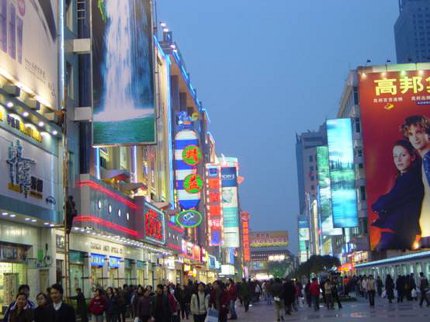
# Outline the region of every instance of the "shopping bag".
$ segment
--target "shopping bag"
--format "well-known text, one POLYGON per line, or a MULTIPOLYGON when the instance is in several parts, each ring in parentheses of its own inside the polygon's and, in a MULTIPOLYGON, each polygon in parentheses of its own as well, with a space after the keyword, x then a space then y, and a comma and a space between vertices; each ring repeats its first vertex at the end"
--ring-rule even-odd
POLYGON ((210 308, 209 308, 207 312, 207 315, 205 319, 205 322, 218 322, 219 313, 216 309, 210 308))
POLYGON ((381 295, 382 298, 386 298, 387 297, 387 293, 386 290, 384 290, 381 295))
POLYGON ((138 318, 140 317, 135 317, 134 321, 132 322, 140 322, 142 321, 138 318))
POLYGON ((416 289, 412 289, 411 292, 411 296, 412 298, 416 298, 417 297, 417 293, 416 289))

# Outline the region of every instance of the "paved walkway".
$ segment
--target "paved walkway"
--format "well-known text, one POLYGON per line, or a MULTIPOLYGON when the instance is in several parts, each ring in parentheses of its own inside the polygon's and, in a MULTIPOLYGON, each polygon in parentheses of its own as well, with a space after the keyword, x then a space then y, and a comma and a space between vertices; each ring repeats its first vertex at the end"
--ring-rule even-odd
MULTIPOLYGON (((343 307, 341 310, 337 309, 328 311, 325 307, 321 306, 320 310, 316 312, 307 307, 300 307, 298 312, 293 312, 291 316, 286 316, 285 321, 320 321, 327 322, 340 321, 344 322, 355 321, 371 322, 385 321, 426 322, 430 322, 430 307, 419 307, 418 302, 405 302, 398 304, 397 303, 389 304, 385 299, 376 299, 376 304, 374 308, 370 308, 369 303, 360 297, 357 302, 351 302, 343 303, 343 307)), ((261 302, 251 306, 249 312, 245 313, 243 307, 237 305, 238 322, 271 322, 276 321, 275 310, 274 306, 261 302)), ((188 320, 181 321, 192 322, 192 317, 188 320)), ((133 322, 130 318, 127 322, 133 322)))

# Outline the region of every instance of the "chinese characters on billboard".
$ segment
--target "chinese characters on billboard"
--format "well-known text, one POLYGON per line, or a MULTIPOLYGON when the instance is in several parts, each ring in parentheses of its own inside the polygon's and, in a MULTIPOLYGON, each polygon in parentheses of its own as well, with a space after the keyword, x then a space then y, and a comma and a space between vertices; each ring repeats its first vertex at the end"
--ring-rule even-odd
POLYGON ((221 169, 219 165, 207 164, 206 167, 206 190, 207 196, 206 201, 208 226, 209 246, 220 246, 222 242, 223 222, 222 218, 221 197, 221 169))
POLYGON ((329 157, 328 146, 321 146, 317 148, 317 159, 318 179, 319 211, 321 223, 322 233, 327 236, 338 235, 342 235, 342 229, 338 228, 333 228, 332 206, 331 203, 331 184, 330 180, 329 157))
POLYGON ((403 70, 404 65, 389 66, 397 71, 380 70, 376 67, 368 69, 359 70, 359 91, 365 162, 367 203, 368 209, 370 244, 372 250, 382 251, 388 249, 415 249, 420 247, 430 247, 430 138, 430 72, 426 70, 403 70))
POLYGON ((92 1, 93 63, 93 142, 95 146, 155 143, 154 90, 153 67, 153 32, 151 14, 151 0, 133 0, 129 1, 111 0, 109 1, 92 1))
POLYGON ((150 204, 145 202, 144 221, 144 239, 159 244, 164 244, 165 242, 166 234, 164 213, 160 210, 150 204))
POLYGON ((288 231, 259 231, 257 232, 250 232, 250 247, 273 247, 288 246, 288 231))
POLYGON ((197 208, 201 198, 201 191, 203 187, 203 179, 197 172, 197 166, 201 160, 201 151, 197 146, 198 142, 198 138, 195 131, 188 129, 183 129, 176 134, 175 139, 175 164, 176 186, 177 199, 181 208, 187 210, 197 208))
POLYGON ((239 215, 238 202, 237 171, 237 167, 221 167, 222 197, 223 222, 224 232, 224 240, 223 247, 239 247, 239 215))
POLYGON ((243 254, 243 258, 245 262, 249 262, 251 260, 250 251, 250 238, 249 233, 250 235, 249 228, 249 213, 244 211, 242 212, 241 212, 242 232, 242 240, 243 254))
POLYGON ((333 227, 338 228, 349 228, 358 226, 358 217, 356 205, 357 199, 356 195, 355 182, 354 155, 352 137, 351 119, 347 118, 345 119, 339 119, 327 120, 327 133, 329 157, 329 161, 331 188, 333 227))

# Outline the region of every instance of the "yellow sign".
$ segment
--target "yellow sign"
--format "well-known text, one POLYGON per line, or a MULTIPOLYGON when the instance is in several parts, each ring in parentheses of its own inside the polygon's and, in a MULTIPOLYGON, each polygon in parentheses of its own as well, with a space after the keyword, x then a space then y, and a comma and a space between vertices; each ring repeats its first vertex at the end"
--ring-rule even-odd
POLYGON ((430 77, 425 78, 425 79, 421 76, 415 76, 411 77, 405 76, 398 79, 394 78, 387 79, 387 78, 380 79, 374 80, 376 85, 375 90, 376 97, 384 94, 396 95, 400 93, 403 94, 410 92, 416 94, 425 92, 426 93, 430 93, 430 77))

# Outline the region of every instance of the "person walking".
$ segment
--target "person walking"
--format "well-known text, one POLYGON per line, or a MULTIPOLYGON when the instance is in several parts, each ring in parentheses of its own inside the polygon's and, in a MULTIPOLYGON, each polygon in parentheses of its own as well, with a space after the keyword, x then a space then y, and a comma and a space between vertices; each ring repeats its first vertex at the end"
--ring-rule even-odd
POLYGON ((205 290, 205 286, 203 283, 199 283, 197 289, 197 291, 192 295, 191 299, 190 310, 191 308, 191 313, 193 316, 194 322, 204 322, 205 318, 206 318, 207 312, 209 305, 209 295, 206 294, 205 290))
POLYGON ((425 277, 423 272, 420 272, 419 289, 420 289, 421 297, 419 305, 420 305, 421 308, 425 299, 427 306, 430 306, 430 303, 427 294, 430 291, 428 279, 425 277))
POLYGON ((332 294, 332 283, 330 278, 327 278, 324 284, 325 297, 326 303, 327 310, 334 309, 333 299, 332 294))
POLYGON ((50 296, 52 303, 48 307, 49 315, 49 319, 43 322, 76 322, 76 316, 73 307, 63 302, 63 296, 64 292, 63 287, 59 284, 52 284, 50 291, 50 296))
POLYGON ((228 280, 227 287, 227 291, 229 298, 229 306, 230 316, 230 320, 237 320, 238 317, 236 312, 235 303, 236 303, 238 294, 237 287, 233 279, 229 278, 228 280))
POLYGON ((152 314, 152 299, 150 296, 151 290, 147 288, 144 291, 142 287, 143 292, 144 292, 142 296, 138 296, 136 300, 135 307, 135 317, 137 317, 140 321, 141 322, 147 322, 151 320, 152 314))
POLYGON ((296 290, 293 281, 289 279, 288 279, 284 282, 283 287, 284 296, 283 294, 285 313, 287 315, 291 315, 295 298, 295 294, 296 290))
POLYGON ((283 286, 280 279, 276 277, 270 288, 271 296, 272 294, 275 304, 275 309, 277 321, 285 320, 284 319, 284 301, 283 297, 284 295, 283 286))
POLYGON ((380 276, 378 276, 376 280, 376 283, 377 293, 380 298, 382 295, 382 290, 384 285, 383 284, 382 280, 380 276))
MULTIPOLYGON (((29 285, 25 284, 23 284, 18 287, 18 293, 25 293, 27 296, 27 304, 29 307, 30 308, 34 309, 36 306, 36 304, 29 299, 30 295, 30 289, 29 285)), ((9 313, 10 311, 14 309, 16 305, 16 301, 13 301, 7 308, 3 318, 4 321, 8 321, 9 313)))
POLYGON ((107 309, 107 305, 106 300, 101 289, 97 289, 96 288, 94 297, 90 300, 89 307, 89 312, 94 316, 95 322, 103 322, 104 318, 104 313, 107 309))
POLYGON ((386 277, 385 283, 385 287, 387 298, 389 301, 389 303, 392 303, 392 301, 394 298, 394 282, 390 274, 389 273, 386 277))
POLYGON ((334 277, 332 284, 332 292, 333 302, 336 302, 338 305, 338 309, 341 309, 342 307, 342 305, 340 301, 338 289, 338 284, 337 277, 334 277))
POLYGON ((48 321, 49 317, 49 313, 48 308, 49 304, 48 301, 48 297, 45 293, 41 292, 36 297, 37 306, 35 310, 34 311, 34 322, 44 322, 48 321))
POLYGON ((69 297, 71 298, 69 299, 76 300, 76 312, 79 317, 80 317, 81 321, 82 322, 88 322, 88 309, 84 294, 82 292, 81 288, 76 288, 76 296, 69 297))
POLYGON ((156 293, 153 298, 152 308, 153 316, 154 317, 156 322, 171 322, 172 316, 171 308, 167 294, 164 293, 164 287, 162 284, 158 284, 156 289, 156 293))
POLYGON ((243 278, 241 285, 240 284, 239 294, 243 302, 245 312, 248 312, 250 303, 251 296, 251 292, 249 282, 248 282, 244 279, 243 278))
POLYGON ((28 296, 26 293, 22 292, 17 294, 14 308, 10 310, 8 321, 7 319, 6 322, 33 322, 34 320, 34 309, 29 306, 28 301, 28 296))
POLYGON ((310 287, 310 291, 312 299, 313 306, 315 311, 318 311, 319 309, 320 288, 320 286, 316 277, 315 276, 312 280, 311 286, 310 287))
POLYGON ((369 275, 369 277, 367 283, 367 289, 369 301, 370 306, 372 306, 372 308, 375 304, 376 283, 374 279, 373 275, 369 275))
POLYGON ((107 293, 106 299, 107 303, 107 307, 105 312, 106 316, 106 321, 109 322, 118 322, 120 313, 120 310, 118 301, 118 297, 115 293, 113 288, 108 286, 106 294, 107 293))

